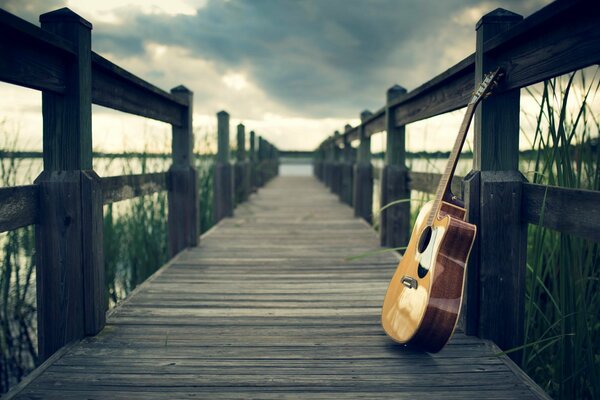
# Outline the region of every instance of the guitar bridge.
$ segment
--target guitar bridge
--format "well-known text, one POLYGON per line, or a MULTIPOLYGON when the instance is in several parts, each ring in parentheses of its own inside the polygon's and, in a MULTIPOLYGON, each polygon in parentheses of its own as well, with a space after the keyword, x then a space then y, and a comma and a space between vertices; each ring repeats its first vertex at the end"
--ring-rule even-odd
POLYGON ((406 275, 401 278, 401 280, 402 284, 406 287, 410 289, 415 289, 418 287, 418 283, 416 279, 406 275))

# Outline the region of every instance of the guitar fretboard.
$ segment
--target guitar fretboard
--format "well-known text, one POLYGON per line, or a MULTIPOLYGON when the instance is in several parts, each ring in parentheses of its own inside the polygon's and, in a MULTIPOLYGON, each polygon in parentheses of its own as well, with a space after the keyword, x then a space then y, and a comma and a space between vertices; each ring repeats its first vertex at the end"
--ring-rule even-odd
POLYGON ((450 183, 455 171, 459 156, 465 141, 466 137, 477 103, 470 102, 467 108, 460 129, 451 153, 446 165, 445 170, 438 185, 432 209, 428 217, 427 225, 430 226, 434 223, 434 218, 438 215, 441 207, 441 203, 448 190, 450 183))

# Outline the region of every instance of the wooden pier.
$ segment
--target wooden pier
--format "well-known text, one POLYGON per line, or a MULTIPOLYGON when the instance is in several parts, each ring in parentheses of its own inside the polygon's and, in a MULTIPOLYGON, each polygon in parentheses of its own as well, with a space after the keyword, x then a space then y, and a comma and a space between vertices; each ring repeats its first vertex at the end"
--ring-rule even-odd
MULTIPOLYGON (((0 188, 0 233, 35 225, 38 358, 44 363, 8 393, 7 398, 31 399, 272 398, 404 398, 485 399, 543 398, 547 395, 501 351, 524 347, 527 229, 532 224, 595 241, 600 241, 600 191, 528 183, 518 170, 520 91, 536 83, 597 64, 600 59, 600 15, 588 0, 556 1, 526 18, 500 8, 483 16, 476 26, 475 53, 411 91, 392 85, 380 110, 360 112, 360 123, 333 134, 316 149, 313 162, 315 177, 278 177, 279 150, 264 138, 238 124, 235 162, 230 157, 230 115, 224 111, 217 113, 218 151, 214 165, 213 204, 200 204, 194 135, 193 92, 181 84, 166 92, 92 51, 92 24, 66 8, 41 15, 39 27, 0 9, 0 81, 40 91, 42 98, 44 171, 29 185, 0 188), (462 326, 468 335, 459 332, 440 354, 428 354, 395 344, 384 335, 379 323, 381 302, 399 258, 392 251, 352 261, 349 257, 380 248, 404 246, 410 237, 411 192, 432 192, 441 176, 410 170, 406 161, 407 125, 464 107, 484 73, 501 67, 506 74, 492 98, 479 109, 474 125, 473 171, 452 183, 479 232, 468 265, 462 326), (158 192, 168 192, 168 251, 171 261, 135 290, 125 302, 107 313, 102 206, 158 192), (172 160, 167 172, 101 177, 93 170, 92 104, 167 123, 172 127, 172 160), (371 137, 386 132, 384 168, 376 169, 371 162, 371 137), (217 226, 200 237, 200 207, 209 207, 217 226), (380 177, 380 204, 400 203, 373 216, 374 177, 380 177), (379 236, 367 222, 380 225, 379 236)), ((519 351, 509 353, 518 363, 519 351)))
POLYGON ((30 376, 14 395, 16 399, 50 399, 259 398, 267 399, 325 398, 532 399, 546 396, 538 387, 490 342, 458 333, 441 353, 429 354, 395 344, 386 337, 379 324, 381 302, 398 260, 396 253, 383 253, 353 261, 346 258, 378 248, 379 241, 374 231, 312 177, 278 177, 236 210, 235 217, 225 219, 201 239, 199 247, 183 252, 138 288, 132 296, 110 313, 104 330, 98 335, 66 347, 30 376))

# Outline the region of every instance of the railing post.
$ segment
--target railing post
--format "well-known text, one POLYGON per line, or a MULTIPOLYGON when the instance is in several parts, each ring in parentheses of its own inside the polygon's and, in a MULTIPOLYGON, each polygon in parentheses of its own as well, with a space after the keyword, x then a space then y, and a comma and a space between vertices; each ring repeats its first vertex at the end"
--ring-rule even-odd
POLYGON ((333 137, 332 144, 332 153, 331 176, 331 191, 335 194, 339 196, 341 192, 341 171, 340 154, 341 152, 337 141, 340 135, 340 132, 336 130, 333 137))
POLYGON ((230 151, 229 136, 229 114, 225 111, 221 111, 217 113, 218 125, 218 147, 217 160, 215 165, 214 178, 214 213, 215 223, 226 217, 233 217, 233 174, 232 167, 229 160, 230 151))
POLYGON ((250 191, 249 174, 249 164, 246 160, 245 135, 245 126, 240 123, 237 127, 237 148, 236 152, 235 177, 235 195, 237 204, 241 203, 247 200, 250 191))
POLYGON ((40 361, 45 360, 64 345, 85 335, 94 335, 104 327, 107 300, 104 277, 102 195, 100 179, 92 168, 91 93, 91 24, 67 8, 63 8, 40 16, 41 28, 70 40, 76 51, 75 57, 64 61, 69 63, 66 79, 66 93, 62 95, 46 92, 42 93, 44 172, 35 180, 39 185, 40 222, 36 226, 38 345, 40 361))
POLYGON ((249 140, 249 175, 250 173, 249 180, 250 190, 252 193, 257 191, 257 165, 256 142, 255 131, 250 131, 249 140))
POLYGON ((360 142, 358 150, 357 162, 354 171, 354 181, 353 202, 356 217, 361 217, 371 224, 372 220, 372 207, 373 185, 373 172, 371 162, 371 157, 370 146, 371 140, 367 135, 364 123, 372 114, 370 111, 363 111, 360 116, 361 118, 361 123, 359 127, 358 126, 360 142))
POLYGON ((321 182, 323 179, 322 171, 323 167, 323 159, 322 142, 314 152, 313 157, 314 161, 313 162, 313 172, 316 178, 317 177, 321 182))
POLYGON ((257 176, 257 185, 259 188, 263 186, 265 182, 265 177, 266 177, 265 173, 266 151, 266 143, 262 136, 258 136, 258 153, 257 176))
MULTIPOLYGON (((343 142, 343 160, 341 166, 341 179, 342 183, 341 194, 341 200, 352 207, 353 185, 353 171, 354 167, 353 162, 353 150, 347 135, 344 135, 343 142)), ((346 124, 344 133, 346 134, 352 127, 348 124, 346 124)))
MULTIPOLYGON (((523 344, 524 326, 524 301, 527 229, 521 218, 521 192, 524 179, 518 170, 519 119, 520 95, 518 89, 502 93, 495 93, 478 107, 475 118, 474 143, 474 165, 465 182, 465 198, 468 203, 468 219, 478 226, 477 239, 471 255, 468 270, 466 301, 466 329, 469 334, 477 333, 481 337, 493 340, 503 349, 510 349, 523 344)), ((475 85, 479 84, 485 74, 495 69, 505 61, 483 53, 483 43, 522 20, 521 16, 502 9, 498 9, 482 17, 477 26, 475 85)), ((516 361, 520 361, 520 351, 508 354, 516 361)))
POLYGON ((172 164, 169 169, 168 212, 169 254, 171 258, 185 248, 197 246, 199 235, 199 217, 198 176, 194 164, 193 148, 194 144, 193 125, 193 92, 183 86, 177 86, 170 91, 173 95, 184 101, 187 105, 184 111, 185 117, 181 126, 172 126, 172 164))
MULTIPOLYGON (((386 127, 386 150, 381 179, 381 207, 394 201, 403 200, 410 200, 410 190, 408 186, 408 171, 406 165, 405 134, 405 126, 396 126, 393 110, 389 106, 391 101, 406 93, 406 89, 398 85, 393 85, 387 92, 385 121, 386 127)), ((395 248, 407 245, 410 234, 410 202, 394 205, 380 212, 380 245, 395 248)))

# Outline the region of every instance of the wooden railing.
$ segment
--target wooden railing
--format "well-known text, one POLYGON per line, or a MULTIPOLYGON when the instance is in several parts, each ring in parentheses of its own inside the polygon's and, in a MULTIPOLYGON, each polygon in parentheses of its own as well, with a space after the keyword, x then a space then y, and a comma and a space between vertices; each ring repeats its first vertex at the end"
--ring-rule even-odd
MULTIPOLYGON (((103 205, 161 191, 168 191, 168 251, 170 256, 198 243, 199 231, 198 177, 194 166, 192 117, 193 93, 183 86, 177 86, 168 93, 146 82, 91 51, 91 24, 68 9, 64 8, 40 16, 41 29, 0 9, 0 80, 41 91, 43 120, 43 171, 33 185, 4 188, 0 189, 0 232, 36 224, 36 263, 39 360, 43 361, 67 343, 87 335, 95 335, 104 327, 107 304, 103 247, 103 205), (172 164, 167 172, 101 178, 92 169, 92 130, 91 109, 92 103, 172 124, 172 164)), ((245 171, 233 187, 234 174, 229 172, 230 194, 215 196, 214 208, 219 211, 227 207, 227 214, 217 214, 216 221, 233 212, 234 201, 231 195, 235 187, 238 202, 247 198, 251 188, 259 187, 277 172, 276 148, 261 138, 256 159, 253 132, 251 136, 249 162, 245 161, 243 125, 238 133, 238 161, 236 168, 245 171)), ((229 146, 228 127, 223 126, 219 115, 219 151, 218 168, 231 171, 228 156, 229 146)), ((215 186, 218 192, 225 181, 217 179, 215 186)))
MULTIPOLYGON (((466 301, 463 315, 466 332, 493 340, 504 349, 510 349, 523 344, 527 224, 535 224, 596 241, 600 240, 600 192, 529 184, 518 171, 520 88, 566 73, 599 63, 600 59, 600 15, 591 1, 556 1, 525 19, 516 14, 500 9, 483 16, 476 26, 476 52, 438 76, 410 92, 396 85, 388 90, 386 105, 375 113, 361 112, 361 124, 354 127, 347 126, 343 134, 336 133, 321 144, 315 152, 314 173, 344 201, 354 207, 356 215, 370 222, 372 210, 373 169, 370 158, 370 136, 385 130, 387 145, 384 166, 381 172, 381 205, 410 197, 410 189, 434 193, 440 175, 414 172, 406 168, 405 125, 464 107, 484 74, 498 67, 505 69, 505 77, 492 97, 479 106, 475 120, 473 169, 461 182, 469 220, 478 226, 478 237, 470 257, 467 273, 466 301), (359 140, 358 157, 351 145, 352 140, 359 140)), ((408 201, 380 212, 380 236, 382 246, 398 247, 405 246, 409 238, 410 207, 408 201)), ((454 193, 460 193, 461 179, 456 177, 453 186, 454 193)))
POLYGON ((258 150, 255 149, 256 140, 254 131, 250 131, 250 148, 248 160, 246 160, 245 141, 245 127, 242 123, 237 125, 237 138, 236 163, 233 167, 230 162, 229 135, 229 114, 225 111, 217 112, 218 128, 218 149, 215 167, 214 180, 214 212, 215 220, 218 221, 225 217, 232 216, 235 204, 246 201, 251 193, 277 175, 279 171, 279 158, 277 148, 262 137, 258 137, 258 150))

